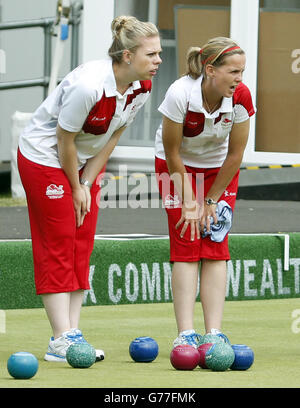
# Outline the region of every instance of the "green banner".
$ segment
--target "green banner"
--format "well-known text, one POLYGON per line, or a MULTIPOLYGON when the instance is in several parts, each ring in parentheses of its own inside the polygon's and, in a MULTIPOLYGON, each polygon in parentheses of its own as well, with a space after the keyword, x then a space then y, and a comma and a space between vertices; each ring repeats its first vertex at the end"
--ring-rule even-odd
MULTIPOLYGON (((107 239, 96 239, 90 262, 90 283, 91 289, 85 292, 84 305, 106 305, 133 303, 172 302, 171 281, 171 266, 169 262, 169 239, 146 239, 138 238, 125 240, 107 239)), ((270 299, 277 298, 300 297, 300 233, 274 235, 264 234, 237 235, 233 234, 229 236, 229 243, 231 259, 228 263, 226 299, 233 300, 270 299)), ((1 241, 0 246, 0 309, 9 309, 43 307, 40 297, 35 295, 31 241, 1 241)))

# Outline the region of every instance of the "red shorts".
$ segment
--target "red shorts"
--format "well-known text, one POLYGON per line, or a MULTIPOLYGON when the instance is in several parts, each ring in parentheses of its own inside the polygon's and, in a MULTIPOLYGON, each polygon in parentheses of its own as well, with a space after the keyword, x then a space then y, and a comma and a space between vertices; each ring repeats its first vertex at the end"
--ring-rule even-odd
MULTIPOLYGON (((230 260, 230 255, 228 245, 228 234, 222 242, 214 242, 208 237, 197 239, 196 236, 194 241, 190 241, 190 228, 189 226, 183 238, 180 237, 181 225, 176 231, 175 227, 181 216, 181 207, 174 208, 165 206, 168 217, 168 221, 170 241, 170 262, 197 262, 202 259, 225 260, 230 260)), ((196 175, 203 172, 204 178, 204 197, 205 197, 221 168, 197 168, 185 166, 187 173, 192 174, 192 182, 194 193, 196 194, 195 188, 196 184, 196 175)), ((231 207, 234 210, 238 186, 239 171, 238 171, 218 201, 225 200, 231 207)), ((158 180, 159 190, 163 203, 165 203, 167 194, 174 198, 174 186, 172 181, 170 181, 170 191, 163 189, 161 180, 158 180)), ((168 172, 167 162, 156 157, 155 164, 157 176, 168 172)))
POLYGON ((96 202, 96 196, 100 188, 98 184, 94 183, 91 189, 91 211, 85 217, 83 226, 76 228, 75 214, 72 197, 72 190, 67 177, 62 169, 44 166, 33 162, 27 159, 18 151, 18 164, 20 176, 26 193, 31 232, 36 290, 36 294, 72 292, 81 289, 89 289, 89 260, 93 249, 97 218, 99 208, 96 202))

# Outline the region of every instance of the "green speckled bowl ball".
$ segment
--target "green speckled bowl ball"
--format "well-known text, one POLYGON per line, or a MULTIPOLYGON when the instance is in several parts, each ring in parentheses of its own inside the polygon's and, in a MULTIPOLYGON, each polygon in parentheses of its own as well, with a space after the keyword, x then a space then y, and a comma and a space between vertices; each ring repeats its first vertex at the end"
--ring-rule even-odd
POLYGON ((82 344, 78 343, 79 344, 72 344, 68 349, 66 355, 67 362, 73 367, 76 368, 88 368, 94 364, 96 359, 96 352, 94 348, 90 344, 86 343, 82 344))
POLYGON ((235 354, 232 348, 229 344, 222 342, 217 342, 211 346, 211 347, 207 352, 205 357, 205 361, 207 368, 211 369, 214 371, 224 371, 228 369, 233 363, 235 358, 235 354))

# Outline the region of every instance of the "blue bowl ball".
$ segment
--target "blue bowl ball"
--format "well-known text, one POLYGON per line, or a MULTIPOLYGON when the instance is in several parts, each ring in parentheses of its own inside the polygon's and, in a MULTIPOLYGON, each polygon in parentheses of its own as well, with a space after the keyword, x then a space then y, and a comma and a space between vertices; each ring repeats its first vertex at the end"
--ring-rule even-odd
POLYGON ((10 356, 7 362, 7 369, 10 375, 16 379, 29 379, 33 377, 36 373, 38 369, 38 361, 36 357, 32 354, 27 352, 16 352, 10 356))
POLYGON ((236 344, 231 346, 235 354, 235 358, 233 363, 230 368, 233 370, 245 370, 249 369, 252 365, 254 361, 254 353, 252 349, 248 346, 241 344, 236 344))
POLYGON ((132 359, 136 362, 152 362, 157 357, 159 349, 157 342, 152 338, 150 337, 138 337, 131 342, 129 348, 129 353, 132 359))

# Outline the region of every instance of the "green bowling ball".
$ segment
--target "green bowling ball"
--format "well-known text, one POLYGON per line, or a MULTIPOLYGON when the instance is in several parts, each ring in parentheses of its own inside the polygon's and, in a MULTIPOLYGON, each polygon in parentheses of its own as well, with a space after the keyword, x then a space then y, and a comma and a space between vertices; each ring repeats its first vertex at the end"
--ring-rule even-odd
POLYGON ((227 343, 222 342, 218 342, 213 344, 210 349, 206 352, 205 361, 207 368, 208 368, 214 371, 224 371, 231 367, 233 363, 235 358, 235 354, 231 346, 227 343))
POLYGON ((87 343, 79 343, 77 344, 73 344, 69 346, 66 355, 66 359, 67 361, 72 367, 77 368, 88 368, 94 364, 96 359, 96 352, 94 348, 94 347, 87 343))

